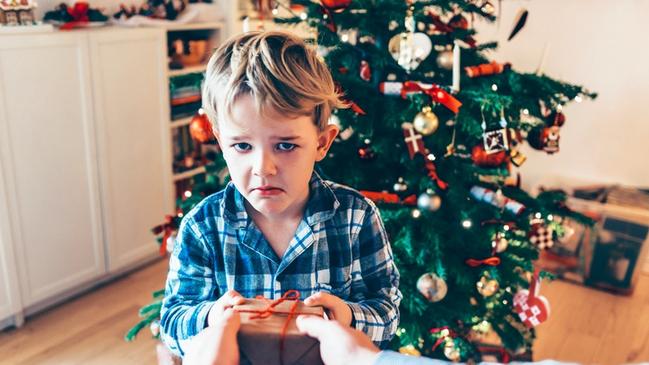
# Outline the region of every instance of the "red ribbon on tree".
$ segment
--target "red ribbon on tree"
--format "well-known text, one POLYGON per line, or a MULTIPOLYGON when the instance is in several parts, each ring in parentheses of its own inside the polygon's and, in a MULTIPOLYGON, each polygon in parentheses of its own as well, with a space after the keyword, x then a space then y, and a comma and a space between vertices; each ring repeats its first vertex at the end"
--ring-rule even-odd
MULTIPOLYGON (((440 178, 437 173, 435 164, 426 156, 425 155, 424 161, 425 159, 425 167, 428 171, 427 175, 433 180, 434 180, 440 189, 445 190, 448 188, 448 183, 447 183, 440 178)), ((428 152, 427 149, 426 152, 428 152)))
POLYGON ((464 262, 469 266, 474 267, 482 266, 480 265, 496 266, 500 264, 501 263, 501 259, 497 256, 493 256, 482 260, 472 259, 468 259, 464 262))
POLYGON ((419 83, 410 81, 404 81, 401 90, 401 97, 406 98, 407 93, 421 92, 430 96, 432 101, 440 103, 452 111, 457 114, 462 103, 445 90, 436 85, 431 85, 428 87, 423 86, 419 83))
POLYGON ((89 8, 89 4, 86 2, 76 2, 72 7, 68 7, 67 11, 69 15, 73 18, 73 20, 64 24, 59 28, 62 30, 70 30, 77 26, 85 24, 89 22, 88 12, 89 8))
POLYGON ((500 356, 497 358, 499 363, 508 364, 511 360, 511 358, 509 354, 504 348, 495 346, 477 346, 477 350, 483 355, 490 354, 488 355, 495 354, 500 356))
POLYGON ((434 350, 444 341, 449 337, 454 338, 452 337, 457 337, 457 333, 449 328, 448 326, 442 326, 444 327, 434 328, 429 331, 432 334, 438 333, 442 333, 442 335, 435 343, 432 348, 432 351, 436 351, 434 350), (442 332, 447 331, 446 334, 442 332))
POLYGON ((379 203, 388 203, 397 204, 412 205, 416 205, 417 198, 416 195, 411 195, 402 200, 397 194, 384 192, 378 192, 362 190, 359 192, 364 196, 373 201, 379 203))
POLYGON ((343 95, 341 98, 344 103, 348 104, 351 109, 356 113, 360 115, 366 115, 366 112, 357 104, 353 101, 345 98, 344 95, 344 91, 341 85, 337 83, 336 83, 335 87, 337 92, 341 95, 343 95))
MULTIPOLYGON (((299 302, 300 294, 298 290, 289 290, 280 298, 269 302, 266 308, 258 310, 236 309, 237 312, 242 313, 251 313, 256 314, 250 317, 250 319, 262 319, 267 318, 274 314, 285 314, 287 317, 280 333, 280 364, 284 364, 284 348, 286 333, 292 317, 296 317, 298 315, 314 315, 313 313, 299 312, 296 310, 299 302), (285 301, 293 301, 293 303, 290 307, 289 311, 279 311, 273 308, 285 301)), ((268 299, 258 295, 257 299, 268 299)))

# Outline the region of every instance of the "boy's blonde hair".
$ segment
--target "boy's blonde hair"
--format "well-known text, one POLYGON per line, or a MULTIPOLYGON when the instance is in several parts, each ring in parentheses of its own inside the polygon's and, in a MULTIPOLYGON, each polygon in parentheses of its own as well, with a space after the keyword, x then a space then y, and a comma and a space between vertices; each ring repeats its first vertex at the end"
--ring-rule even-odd
POLYGON ((233 105, 239 97, 245 94, 251 95, 255 101, 258 113, 264 113, 269 107, 282 115, 293 117, 308 115, 313 117, 313 121, 320 130, 324 129, 334 108, 344 107, 336 90, 330 71, 312 48, 307 46, 300 38, 287 32, 271 31, 267 32, 250 32, 233 37, 220 46, 212 56, 208 64, 203 89, 203 108, 217 131, 220 118, 231 115, 233 105))

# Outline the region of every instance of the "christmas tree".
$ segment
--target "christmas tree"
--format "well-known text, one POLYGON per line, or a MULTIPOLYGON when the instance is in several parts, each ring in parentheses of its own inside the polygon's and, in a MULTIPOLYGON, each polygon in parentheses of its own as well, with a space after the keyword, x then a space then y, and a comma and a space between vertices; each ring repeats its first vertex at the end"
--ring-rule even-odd
MULTIPOLYGON (((480 359, 477 343, 480 333, 492 329, 510 352, 530 350, 535 327, 547 317, 545 304, 536 292, 538 277, 533 261, 562 234, 562 219, 568 215, 587 224, 587 220, 566 208, 562 192, 544 192, 533 198, 521 189, 516 170, 526 160, 519 147, 524 143, 550 154, 559 151, 559 132, 565 121, 562 105, 596 96, 584 89, 537 74, 516 72, 515 65, 492 62, 485 55, 498 44, 477 42, 473 25, 475 19, 496 20, 494 5, 488 0, 451 1, 357 0, 292 0, 290 6, 276 0, 274 15, 284 9, 288 15, 274 20, 285 25, 308 24, 311 40, 327 63, 349 107, 333 114, 331 122, 339 125, 341 132, 329 155, 319 167, 324 177, 353 186, 379 205, 401 275, 401 324, 393 347, 403 352, 453 360, 480 359)), ((510 35, 511 40, 524 26, 528 12, 521 12, 510 35)))
MULTIPOLYGON (((321 0, 292 0, 290 5, 275 0, 273 14, 289 14, 274 20, 287 26, 308 24, 310 42, 319 48, 350 108, 336 111, 330 121, 339 125, 342 130, 328 157, 317 167, 324 177, 352 186, 377 203, 390 238, 401 279, 402 300, 400 328, 392 346, 402 352, 453 360, 480 359, 479 334, 492 330, 499 336, 503 346, 511 352, 530 350, 535 326, 547 318, 543 301, 536 293, 538 276, 533 261, 563 233, 562 220, 568 216, 587 225, 590 221, 566 208, 564 193, 548 191, 533 197, 520 189, 517 168, 526 161, 520 147, 525 143, 545 153, 559 152, 559 131, 565 122, 562 105, 596 96, 585 89, 538 74, 516 72, 515 65, 493 62, 486 57, 498 44, 478 42, 472 24, 476 18, 494 22, 496 11, 491 1, 321 0), (541 310, 531 313, 530 306, 541 310)), ((197 177, 193 187, 178 199, 178 212, 153 230, 160 235, 161 253, 173 243, 174 231, 183 215, 201 199, 224 186, 223 161, 218 157, 205 174, 197 177)), ((127 333, 127 340, 148 324, 156 336, 162 292, 154 292, 154 301, 140 310, 143 320, 127 333)), ((520 13, 509 39, 523 29, 528 13, 520 13)), ((206 133, 205 123, 198 117, 194 124, 197 137, 206 133)))

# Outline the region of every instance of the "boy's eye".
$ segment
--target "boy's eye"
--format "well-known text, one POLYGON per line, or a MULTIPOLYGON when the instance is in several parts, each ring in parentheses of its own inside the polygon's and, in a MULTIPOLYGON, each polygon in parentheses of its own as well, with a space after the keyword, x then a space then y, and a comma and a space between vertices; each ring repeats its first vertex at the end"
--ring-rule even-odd
POLYGON ((239 152, 243 152, 247 151, 251 149, 251 145, 247 143, 243 143, 237 143, 232 145, 232 146, 235 150, 239 152))
POLYGON ((286 142, 281 142, 276 145, 276 148, 280 151, 290 151, 294 150, 297 146, 295 144, 286 142))

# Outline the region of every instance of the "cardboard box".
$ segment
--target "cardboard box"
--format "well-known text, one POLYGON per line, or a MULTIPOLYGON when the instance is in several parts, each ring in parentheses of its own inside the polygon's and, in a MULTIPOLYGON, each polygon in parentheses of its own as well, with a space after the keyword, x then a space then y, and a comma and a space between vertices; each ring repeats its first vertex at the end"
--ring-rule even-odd
MULTIPOLYGON (((272 308, 272 312, 268 317, 256 318, 258 313, 251 313, 247 311, 263 312, 272 301, 265 299, 246 299, 246 303, 234 307, 241 315, 241 327, 238 334, 238 340, 241 357, 241 364, 258 365, 322 365, 319 348, 319 342, 315 339, 300 333, 295 324, 296 315, 289 316, 290 308, 296 301, 288 300, 280 303, 272 308), (285 332, 282 336, 283 327, 287 325, 285 332), (283 355, 283 362, 279 359, 283 355)), ((325 313, 321 307, 308 307, 298 300, 295 313, 308 314, 323 317, 325 313)))

